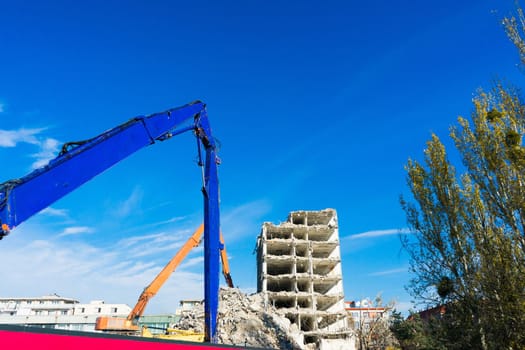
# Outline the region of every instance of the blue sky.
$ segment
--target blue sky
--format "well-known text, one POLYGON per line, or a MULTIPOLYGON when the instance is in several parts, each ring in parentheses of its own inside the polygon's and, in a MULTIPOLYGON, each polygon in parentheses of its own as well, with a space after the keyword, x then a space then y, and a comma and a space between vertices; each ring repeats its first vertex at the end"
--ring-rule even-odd
MULTIPOLYGON (((356 300, 382 293, 384 301, 395 300, 400 310, 408 310, 410 298, 403 288, 409 280, 407 255, 401 250, 397 233, 407 227, 399 202, 399 195, 408 194, 403 167, 409 157, 419 159, 432 131, 447 142, 448 127, 460 115, 469 116, 474 92, 499 78, 519 86, 524 83, 516 52, 502 30, 501 19, 513 9, 513 1, 322 1, 185 2, 173 1, 105 1, 78 3, 63 1, 3 2, 0 14, 0 159, 3 165, 1 181, 23 176, 55 155, 62 143, 90 138, 137 115, 150 114, 200 99, 206 102, 214 134, 220 141, 221 218, 235 284, 250 293, 256 289, 255 244, 262 222, 284 222, 289 211, 334 208, 338 211, 346 300, 356 300)), ((15 229, 0 245, 0 296, 35 296, 52 293, 87 301, 94 299, 133 304, 142 290, 199 224, 202 217, 199 168, 195 165, 196 147, 191 135, 184 135, 140 151, 15 229)), ((174 312, 179 299, 202 296, 202 249, 196 249, 173 275, 155 299, 150 302, 147 313, 174 312)))

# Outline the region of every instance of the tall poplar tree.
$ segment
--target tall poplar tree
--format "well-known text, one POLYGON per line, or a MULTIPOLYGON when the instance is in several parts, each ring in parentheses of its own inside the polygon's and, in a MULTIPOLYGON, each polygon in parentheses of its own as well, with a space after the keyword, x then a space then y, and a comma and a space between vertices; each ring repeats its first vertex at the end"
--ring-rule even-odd
MULTIPOLYGON (((447 349, 525 349, 525 148, 523 142, 525 131, 525 107, 517 90, 496 84, 490 92, 479 91, 474 101, 474 110, 470 119, 459 117, 456 125, 451 127, 450 134, 462 163, 456 168, 449 160, 446 148, 436 134, 427 143, 423 161, 409 160, 406 167, 412 200, 400 200, 413 233, 401 239, 410 256, 413 276, 408 289, 417 300, 431 306, 446 304, 447 313, 433 323, 431 335, 447 349)), ((520 52, 521 59, 525 64, 525 42, 522 35, 525 24, 523 13, 518 9, 518 19, 508 18, 504 20, 505 30, 520 52)))

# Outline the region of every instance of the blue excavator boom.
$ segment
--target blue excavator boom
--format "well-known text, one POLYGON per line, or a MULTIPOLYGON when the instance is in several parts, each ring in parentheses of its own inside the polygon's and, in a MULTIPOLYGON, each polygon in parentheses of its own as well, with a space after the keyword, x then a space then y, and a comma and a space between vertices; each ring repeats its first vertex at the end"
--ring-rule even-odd
POLYGON ((219 213, 219 193, 217 169, 219 162, 215 141, 212 135, 205 104, 197 100, 187 105, 147 116, 136 117, 93 138, 83 141, 66 143, 58 156, 42 167, 21 178, 7 181, 0 185, 0 239, 6 236, 17 226, 115 164, 142 148, 184 132, 193 131, 198 139, 199 157, 203 146, 205 152, 203 161, 198 162, 204 167, 204 182, 202 191, 204 196, 204 224, 205 316, 206 341, 214 342, 218 301, 219 275, 219 252, 220 248, 219 235, 220 226, 219 213))

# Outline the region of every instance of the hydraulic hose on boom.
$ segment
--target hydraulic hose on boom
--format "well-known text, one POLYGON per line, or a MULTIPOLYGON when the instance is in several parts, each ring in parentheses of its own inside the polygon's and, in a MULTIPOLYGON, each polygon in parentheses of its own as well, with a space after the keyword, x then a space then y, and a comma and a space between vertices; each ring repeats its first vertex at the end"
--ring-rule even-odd
POLYGON ((205 341, 215 342, 215 336, 218 301, 219 279, 219 233, 220 229, 219 206, 219 188, 217 167, 220 162, 208 118, 205 104, 200 101, 196 101, 187 105, 147 116, 136 117, 127 122, 85 141, 66 143, 59 155, 45 166, 21 178, 0 183, 0 239, 6 236, 17 226, 94 177, 140 149, 184 132, 193 131, 197 138, 199 162, 204 168, 202 193, 204 198, 204 249, 205 341))
MULTIPOLYGON (((143 314, 148 303, 158 292, 163 285, 178 266, 186 257, 192 249, 196 247, 200 244, 202 235, 204 231, 204 226, 202 223, 176 254, 144 290, 139 297, 135 306, 126 318, 116 317, 97 317, 95 329, 103 331, 134 332, 139 330, 138 321, 143 314)), ((234 288, 230 273, 226 250, 224 244, 222 233, 220 234, 221 250, 221 258, 223 269, 223 274, 227 284, 230 288, 234 288)))

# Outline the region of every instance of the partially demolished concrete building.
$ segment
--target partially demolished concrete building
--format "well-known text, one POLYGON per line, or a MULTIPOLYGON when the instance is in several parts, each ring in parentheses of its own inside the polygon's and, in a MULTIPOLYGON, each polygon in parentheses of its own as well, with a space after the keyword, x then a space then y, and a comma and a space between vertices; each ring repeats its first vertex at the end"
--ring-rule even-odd
POLYGON ((336 211, 331 208, 319 211, 296 211, 290 213, 286 222, 280 224, 264 223, 257 245, 258 291, 263 294, 265 305, 273 305, 278 312, 284 315, 302 331, 305 345, 310 345, 320 349, 348 349, 350 344, 347 315, 345 311, 337 216, 336 211))

